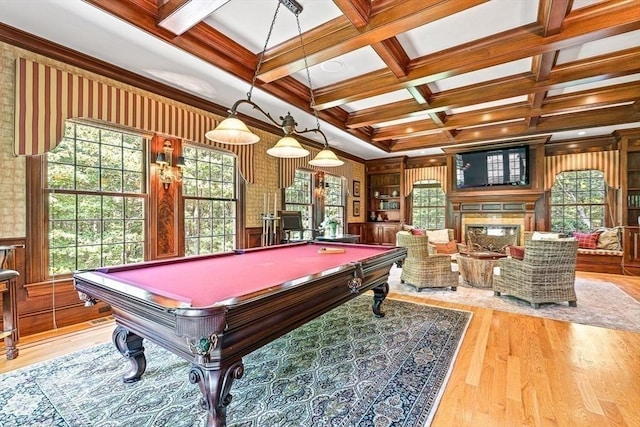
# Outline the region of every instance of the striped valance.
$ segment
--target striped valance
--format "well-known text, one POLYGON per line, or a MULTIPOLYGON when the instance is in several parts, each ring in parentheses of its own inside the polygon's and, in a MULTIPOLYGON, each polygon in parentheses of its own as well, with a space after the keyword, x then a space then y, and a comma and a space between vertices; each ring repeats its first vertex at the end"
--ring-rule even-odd
POLYGON ((226 150, 237 155, 240 172, 247 182, 254 182, 254 145, 234 146, 220 144, 207 140, 203 134, 217 125, 212 113, 173 105, 156 99, 25 59, 19 58, 16 65, 15 137, 14 150, 16 155, 35 155, 45 153, 55 148, 62 138, 65 120, 77 118, 97 120, 147 132, 164 134, 226 150))
MULTIPOLYGON (((344 177, 351 183, 353 179, 353 168, 350 161, 346 159, 342 166, 336 167, 324 168, 312 166, 308 162, 316 156, 321 150, 316 148, 305 146, 310 152, 308 156, 301 158, 279 158, 279 188, 285 188, 289 187, 293 184, 295 177, 295 171, 298 169, 304 169, 318 171, 322 171, 329 174, 344 177)), ((352 184, 347 187, 352 189, 352 184)))
POLYGON ((602 171, 607 185, 614 188, 620 188, 620 164, 618 151, 601 151, 597 152, 591 152, 545 157, 545 175, 544 179, 545 191, 550 189, 554 184, 556 175, 565 171, 570 171, 594 169, 602 171))
POLYGON ((405 195, 407 196, 411 194, 415 182, 427 180, 431 180, 440 181, 443 192, 446 194, 448 189, 447 168, 446 166, 435 166, 433 167, 429 167, 405 169, 405 195))

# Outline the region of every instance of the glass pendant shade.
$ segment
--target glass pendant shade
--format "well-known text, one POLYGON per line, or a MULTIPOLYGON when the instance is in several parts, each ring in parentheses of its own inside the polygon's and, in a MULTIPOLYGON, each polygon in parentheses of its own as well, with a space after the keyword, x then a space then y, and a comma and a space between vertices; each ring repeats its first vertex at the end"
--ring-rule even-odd
POLYGON ((335 167, 340 166, 345 163, 337 157, 335 153, 328 148, 325 148, 321 151, 320 151, 314 159, 309 161, 309 164, 319 167, 335 167))
POLYGON ((228 117, 221 122, 215 129, 205 133, 205 137, 213 141, 225 144, 236 145, 247 145, 256 143, 260 140, 259 136, 251 132, 245 124, 240 120, 234 117, 228 117))
POLYGON ((302 147, 299 143, 295 138, 289 136, 285 136, 278 141, 275 146, 267 150, 267 154, 275 157, 284 158, 300 158, 309 155, 309 151, 302 147))

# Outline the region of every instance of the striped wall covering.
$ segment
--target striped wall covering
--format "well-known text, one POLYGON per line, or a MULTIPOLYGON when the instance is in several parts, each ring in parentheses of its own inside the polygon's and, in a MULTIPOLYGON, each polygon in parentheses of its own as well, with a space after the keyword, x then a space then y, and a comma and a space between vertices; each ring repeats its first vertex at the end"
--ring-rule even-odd
POLYGON ((19 57, 16 64, 15 138, 14 149, 16 155, 36 155, 45 153, 55 148, 62 138, 65 120, 75 118, 93 119, 147 132, 164 134, 229 151, 237 156, 240 171, 245 180, 250 183, 254 182, 254 145, 231 146, 210 141, 205 138, 204 133, 216 126, 215 115, 204 111, 196 112, 106 84, 19 57))
POLYGON ((603 171, 607 185, 614 188, 620 188, 620 163, 618 151, 602 151, 598 152, 592 152, 545 157, 545 168, 544 185, 545 191, 549 190, 554 184, 556 175, 564 171, 570 171, 592 169, 603 171))
POLYGON ((285 188, 290 187, 294 183, 296 169, 303 169, 317 171, 321 171, 333 175, 341 176, 347 179, 349 183, 348 190, 349 194, 351 192, 353 177, 353 168, 351 162, 348 160, 344 160, 344 164, 342 166, 330 168, 321 168, 310 165, 308 161, 314 158, 322 150, 305 145, 305 148, 309 150, 310 154, 306 157, 300 158, 285 159, 281 158, 279 159, 279 188, 285 188))
POLYGON ((446 195, 448 189, 447 170, 447 166, 436 166, 432 167, 428 167, 405 169, 405 196, 411 195, 414 183, 418 181, 429 180, 435 180, 440 182, 443 191, 446 195))

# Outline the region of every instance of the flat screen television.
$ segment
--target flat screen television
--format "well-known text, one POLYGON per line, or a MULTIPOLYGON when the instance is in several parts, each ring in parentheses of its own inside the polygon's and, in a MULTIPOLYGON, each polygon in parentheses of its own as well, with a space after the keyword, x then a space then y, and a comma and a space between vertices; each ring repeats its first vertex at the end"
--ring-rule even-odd
POLYGON ((518 147, 495 148, 487 150, 476 151, 456 154, 457 188, 489 187, 496 186, 527 186, 529 182, 529 146, 516 146, 518 147))

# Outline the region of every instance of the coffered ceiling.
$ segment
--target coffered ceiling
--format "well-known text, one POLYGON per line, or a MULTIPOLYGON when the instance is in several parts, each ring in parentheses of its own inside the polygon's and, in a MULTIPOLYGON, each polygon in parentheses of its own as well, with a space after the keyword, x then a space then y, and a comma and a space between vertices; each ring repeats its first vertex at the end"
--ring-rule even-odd
MULTIPOLYGON (((281 5, 258 76, 253 100, 276 118, 290 110, 302 127, 315 128, 305 62, 309 67, 316 109, 332 146, 365 159, 403 155, 418 156, 496 141, 520 140, 540 135, 549 135, 551 141, 590 137, 640 125, 640 0, 450 0, 298 0, 304 8, 299 17, 304 49, 301 44, 295 15, 281 5)), ((246 98, 278 2, 274 0, 101 0, 36 1, 0 0, 1 22, 187 92, 227 108, 236 100, 246 98)), ((239 111, 263 120, 257 111, 239 111)))

